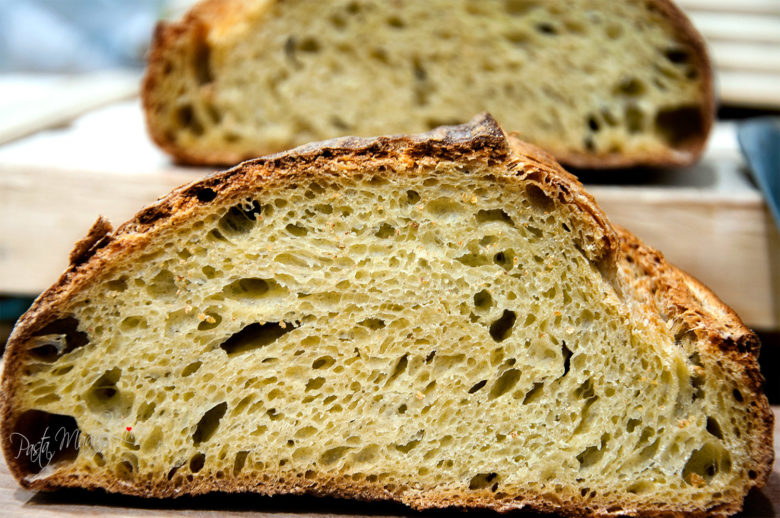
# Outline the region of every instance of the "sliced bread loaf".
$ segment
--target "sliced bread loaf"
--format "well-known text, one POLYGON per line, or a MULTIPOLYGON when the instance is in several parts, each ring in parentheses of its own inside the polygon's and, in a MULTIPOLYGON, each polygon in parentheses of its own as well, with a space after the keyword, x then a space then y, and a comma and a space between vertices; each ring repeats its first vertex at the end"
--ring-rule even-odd
POLYGON ((102 219, 72 253, 70 269, 20 319, 8 344, 2 381, 1 444, 13 475, 28 488, 87 487, 144 496, 164 497, 215 491, 253 491, 266 494, 299 493, 400 501, 416 508, 456 506, 509 510, 527 507, 575 516, 725 514, 737 512, 748 490, 764 485, 772 464, 772 420, 757 364, 758 340, 712 293, 623 230, 614 228, 582 186, 541 151, 505 135, 492 119, 486 116, 468 125, 442 128, 425 135, 330 141, 251 161, 175 190, 114 231, 102 219))
POLYGON ((491 111, 506 129, 552 153, 560 161, 578 167, 619 167, 640 164, 690 164, 700 155, 712 123, 714 105, 711 70, 702 40, 682 13, 669 0, 502 0, 436 0, 396 2, 379 0, 205 0, 178 22, 160 25, 153 41, 143 93, 149 131, 156 142, 180 161, 204 164, 230 164, 311 141, 345 135, 373 135, 389 132, 405 133, 429 130, 438 125, 465 122, 478 112, 491 111))

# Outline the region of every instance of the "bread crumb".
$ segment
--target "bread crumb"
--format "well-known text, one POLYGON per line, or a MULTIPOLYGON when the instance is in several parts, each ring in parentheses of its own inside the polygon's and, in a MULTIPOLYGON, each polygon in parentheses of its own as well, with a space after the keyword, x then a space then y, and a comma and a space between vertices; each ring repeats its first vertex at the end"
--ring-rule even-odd
POLYGON ((700 487, 704 486, 706 482, 703 477, 702 477, 696 473, 691 473, 690 478, 690 483, 695 487, 700 487))

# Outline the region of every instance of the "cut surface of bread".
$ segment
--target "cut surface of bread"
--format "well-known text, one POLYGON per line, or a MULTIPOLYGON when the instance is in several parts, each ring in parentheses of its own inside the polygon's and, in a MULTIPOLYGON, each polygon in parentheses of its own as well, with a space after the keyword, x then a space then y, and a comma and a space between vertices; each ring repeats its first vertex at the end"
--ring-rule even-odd
POLYGON ((703 514, 724 515, 738 511, 749 488, 763 486, 772 464, 772 419, 757 366, 758 340, 715 296, 624 230, 614 228, 580 184, 541 151, 504 134, 489 116, 417 136, 338 139, 251 161, 177 189, 113 232, 103 219, 73 251, 70 269, 20 320, 7 347, 2 384, 2 447, 12 472, 25 487, 43 489, 78 486, 162 498, 217 490, 315 494, 400 501, 416 508, 456 506, 509 510, 526 507, 578 516, 703 514), (45 444, 50 456, 34 456, 29 444, 45 444))
POLYGON ((423 132, 439 125, 465 122, 476 113, 489 110, 506 129, 552 153, 561 162, 580 167, 620 167, 640 164, 667 165, 691 163, 700 155, 712 123, 714 106, 712 75, 704 44, 683 13, 667 0, 630 1, 624 0, 436 0, 393 2, 378 0, 205 0, 190 11, 181 21, 159 25, 153 42, 143 92, 148 128, 154 140, 180 162, 228 165, 311 141, 347 135, 423 132))

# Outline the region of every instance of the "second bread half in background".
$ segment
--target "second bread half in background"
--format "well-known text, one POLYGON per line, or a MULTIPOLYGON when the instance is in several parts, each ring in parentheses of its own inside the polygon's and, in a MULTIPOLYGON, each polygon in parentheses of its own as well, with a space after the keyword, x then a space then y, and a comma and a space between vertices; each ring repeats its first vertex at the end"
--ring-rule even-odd
POLYGON ((196 5, 180 22, 161 23, 156 32, 142 94, 149 130, 155 141, 178 161, 196 164, 226 164, 295 146, 308 141, 339 136, 423 131, 442 124, 466 121, 475 113, 488 110, 509 130, 552 153, 559 160, 574 167, 605 168, 645 165, 682 165, 694 162, 701 154, 713 121, 714 103, 711 68, 703 42, 684 14, 669 1, 559 0, 444 0, 410 1, 346 0, 207 0, 196 5))

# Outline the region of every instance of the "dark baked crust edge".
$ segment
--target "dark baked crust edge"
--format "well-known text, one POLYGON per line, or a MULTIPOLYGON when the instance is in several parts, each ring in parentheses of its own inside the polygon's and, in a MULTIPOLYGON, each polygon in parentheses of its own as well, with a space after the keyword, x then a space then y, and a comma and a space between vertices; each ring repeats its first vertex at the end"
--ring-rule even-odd
MULTIPOLYGON (((179 22, 159 22, 155 29, 148 58, 147 70, 142 82, 141 96, 148 131, 154 142, 180 164, 221 166, 233 164, 277 151, 271 148, 258 147, 254 153, 240 153, 227 150, 199 150, 192 147, 181 146, 166 136, 154 120, 155 101, 153 93, 160 78, 164 76, 165 56, 176 46, 182 44, 181 37, 198 38, 208 31, 211 19, 233 11, 237 4, 235 0, 203 0, 197 4, 179 22)), ((612 169, 639 166, 683 166, 695 163, 702 155, 715 119, 715 105, 714 74, 705 42, 684 12, 670 0, 646 0, 649 4, 671 23, 680 42, 693 51, 692 56, 695 66, 701 73, 701 108, 702 134, 696 139, 691 139, 684 149, 669 148, 665 153, 585 153, 574 151, 554 151, 555 159, 568 166, 587 169, 612 169)), ((509 131, 520 131, 520 128, 510 128, 509 131)))
MULTIPOLYGON (((467 125, 441 128, 418 136, 337 139, 296 148, 291 151, 251 161, 180 187, 139 213, 112 233, 101 219, 78 245, 77 259, 53 286, 40 296, 18 322, 6 348, 2 385, 5 397, 0 403, 0 442, 12 475, 25 487, 42 490, 70 487, 98 488, 146 497, 165 497, 181 495, 169 487, 129 485, 88 475, 55 474, 47 478, 29 480, 15 462, 9 437, 14 417, 15 372, 24 362, 23 344, 39 329, 58 317, 59 308, 69 297, 99 277, 103 269, 125 259, 142 249, 158 232, 209 211, 209 202, 223 200, 225 206, 247 189, 290 175, 311 175, 325 164, 337 163, 343 168, 357 168, 382 161, 399 166, 446 160, 477 161, 513 172, 517 181, 535 183, 548 194, 576 207, 596 237, 590 260, 605 262, 617 269, 628 258, 644 266, 646 277, 656 283, 663 311, 695 331, 704 351, 725 357, 734 367, 734 376, 746 388, 745 397, 755 407, 753 441, 755 480, 742 490, 763 486, 770 472, 773 458, 773 417, 762 389, 763 380, 757 366, 758 341, 737 316, 705 287, 666 263, 661 254, 646 246, 628 232, 613 227, 592 198, 572 175, 568 174, 545 153, 528 144, 506 137, 491 116, 485 115, 467 125)), ((213 491, 253 491, 264 494, 305 493, 372 500, 398 500, 419 509, 445 506, 483 508, 505 511, 524 507, 574 516, 606 516, 638 511, 647 516, 695 516, 732 514, 741 508, 741 499, 715 509, 659 507, 655 505, 635 506, 614 512, 596 504, 589 507, 575 496, 556 502, 541 496, 519 495, 519 500, 498 500, 489 493, 454 494, 432 491, 403 493, 404 487, 392 492, 374 484, 339 478, 326 478, 322 486, 310 487, 292 482, 233 481, 201 481, 188 488, 187 495, 213 491)))
POLYGON ((758 360, 761 345, 758 336, 745 326, 737 314, 714 294, 710 289, 691 275, 668 263, 660 252, 648 246, 624 228, 614 225, 620 241, 620 256, 617 263, 628 268, 636 264, 647 278, 638 277, 632 284, 635 290, 653 299, 656 312, 672 325, 678 335, 692 334, 700 354, 718 357, 724 360, 723 366, 733 380, 737 381, 744 397, 751 409, 752 424, 750 450, 752 454, 753 487, 762 488, 771 474, 774 461, 774 415, 764 393, 765 380, 760 371, 758 360))

